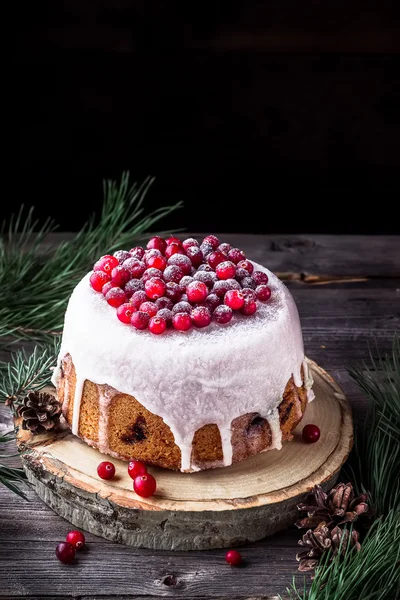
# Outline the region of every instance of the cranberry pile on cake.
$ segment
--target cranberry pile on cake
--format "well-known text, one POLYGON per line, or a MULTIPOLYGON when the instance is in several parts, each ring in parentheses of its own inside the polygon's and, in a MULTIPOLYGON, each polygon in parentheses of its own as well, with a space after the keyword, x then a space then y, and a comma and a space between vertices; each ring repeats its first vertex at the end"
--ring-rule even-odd
POLYGON ((312 382, 304 355, 301 327, 296 306, 290 292, 272 272, 248 259, 242 250, 209 235, 202 240, 152 237, 145 247, 138 246, 102 256, 74 290, 67 308, 61 349, 54 380, 65 417, 73 433, 104 453, 127 460, 135 458, 154 465, 187 472, 229 465, 268 449, 281 449, 282 441, 292 439, 291 432, 301 419, 307 404, 312 398, 312 382))

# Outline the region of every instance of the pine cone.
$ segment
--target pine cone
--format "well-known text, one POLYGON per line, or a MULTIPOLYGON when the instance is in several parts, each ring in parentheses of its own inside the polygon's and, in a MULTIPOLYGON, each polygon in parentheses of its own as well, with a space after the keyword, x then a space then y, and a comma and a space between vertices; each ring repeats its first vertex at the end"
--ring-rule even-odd
POLYGON ((300 563, 298 570, 302 572, 311 571, 317 567, 320 559, 324 553, 330 549, 332 550, 332 558, 337 555, 340 550, 341 555, 345 555, 348 545, 355 547, 358 552, 360 549, 359 536, 358 532, 354 530, 350 533, 347 529, 343 530, 337 526, 331 531, 325 522, 320 522, 314 531, 308 530, 299 541, 298 544, 306 548, 297 554, 296 558, 300 563))
POLYGON ((52 394, 37 392, 29 392, 23 401, 23 405, 18 408, 18 413, 22 418, 22 428, 25 430, 30 430, 34 435, 46 433, 48 431, 56 428, 59 423, 61 412, 61 405, 52 394))
POLYGON ((315 528, 319 523, 323 522, 330 528, 349 522, 353 522, 362 518, 364 522, 370 520, 373 513, 367 502, 368 498, 368 494, 362 494, 355 498, 353 488, 351 483, 344 484, 340 483, 327 494, 317 485, 307 497, 305 503, 298 505, 298 509, 307 512, 307 517, 299 520, 295 523, 298 528, 315 528))

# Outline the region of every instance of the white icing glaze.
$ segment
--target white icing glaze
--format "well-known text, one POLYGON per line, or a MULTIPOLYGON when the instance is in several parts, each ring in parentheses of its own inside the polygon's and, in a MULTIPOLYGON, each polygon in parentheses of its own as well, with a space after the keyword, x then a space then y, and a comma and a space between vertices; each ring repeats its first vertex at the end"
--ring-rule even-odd
MULTIPOLYGON (((61 360, 67 353, 71 355, 77 375, 72 428, 74 434, 78 433, 80 405, 83 384, 86 379, 98 384, 107 384, 120 392, 134 396, 151 412, 160 416, 171 429, 182 456, 181 471, 197 470, 191 463, 192 442, 195 431, 209 423, 218 424, 221 434, 225 467, 232 463, 231 422, 245 413, 257 413, 269 421, 272 433, 272 448, 280 448, 282 436, 279 424, 278 406, 281 401, 286 384, 292 375, 297 386, 302 385, 301 370, 304 359, 302 335, 297 309, 292 296, 282 282, 272 272, 253 262, 256 268, 268 274, 272 295, 268 303, 258 303, 258 310, 252 317, 236 314, 228 325, 211 324, 208 328, 180 332, 172 329, 157 337, 148 331, 139 331, 118 321, 114 309, 108 305, 101 294, 94 292, 89 283, 90 272, 77 286, 70 299, 66 313, 62 344, 57 368, 53 376, 53 383, 57 382, 61 360)), ((100 444, 104 451, 107 445, 105 420, 100 427, 100 444)), ((110 399, 102 397, 101 402, 108 407, 110 399)))

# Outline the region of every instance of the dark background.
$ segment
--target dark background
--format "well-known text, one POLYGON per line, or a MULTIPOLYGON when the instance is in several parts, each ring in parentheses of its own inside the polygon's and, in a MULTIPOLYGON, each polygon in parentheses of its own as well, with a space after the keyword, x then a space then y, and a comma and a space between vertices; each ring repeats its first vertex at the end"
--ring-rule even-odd
POLYGON ((70 0, 63 2, 38 2, 20 10, 14 48, 15 97, 18 180, 15 203, 8 204, 10 210, 34 199, 39 216, 54 215, 63 230, 76 230, 101 203, 103 178, 118 178, 124 169, 129 169, 134 180, 152 174, 157 178, 148 198, 148 209, 182 200, 186 207, 163 222, 164 228, 185 228, 191 231, 277 232, 398 233, 400 228, 392 213, 400 198, 400 93, 399 84, 400 20, 396 2, 363 0, 329 2, 288 0, 272 1, 193 2, 187 1, 70 0))

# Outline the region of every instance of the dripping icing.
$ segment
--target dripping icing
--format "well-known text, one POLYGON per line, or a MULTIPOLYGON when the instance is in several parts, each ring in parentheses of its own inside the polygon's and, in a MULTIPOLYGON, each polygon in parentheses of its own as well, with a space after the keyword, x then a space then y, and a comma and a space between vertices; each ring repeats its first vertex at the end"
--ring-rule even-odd
MULTIPOLYGON (((79 413, 83 384, 86 378, 96 384, 136 397, 149 411, 159 415, 171 429, 182 456, 181 470, 195 470, 191 464, 192 442, 194 433, 207 423, 216 423, 220 429, 225 465, 232 463, 231 422, 243 414, 255 412, 269 420, 272 433, 272 447, 281 447, 278 406, 287 382, 292 375, 297 386, 302 384, 301 367, 305 365, 301 330, 296 306, 290 293, 279 279, 265 268, 254 263, 256 268, 268 274, 273 294, 270 302, 261 305, 252 319, 239 317, 226 326, 211 324, 206 331, 194 329, 182 334, 171 330, 158 337, 148 332, 137 332, 115 319, 115 310, 89 287, 90 272, 75 288, 69 303, 65 319, 64 333, 57 370, 53 373, 53 383, 57 381, 61 359, 67 354, 71 355, 77 375, 77 387, 75 391, 73 433, 78 434, 79 413)), ((106 432, 110 399, 103 389, 102 400, 101 446, 106 447, 106 432)))

